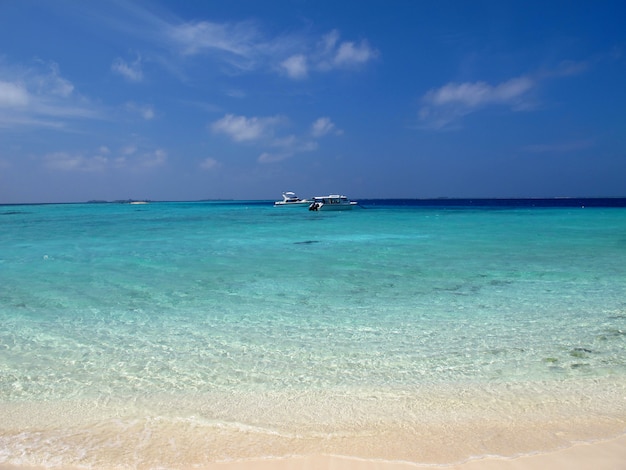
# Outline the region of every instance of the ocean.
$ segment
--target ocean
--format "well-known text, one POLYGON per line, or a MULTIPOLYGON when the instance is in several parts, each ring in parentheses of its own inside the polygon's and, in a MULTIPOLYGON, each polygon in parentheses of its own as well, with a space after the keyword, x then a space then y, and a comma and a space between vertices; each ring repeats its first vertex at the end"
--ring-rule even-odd
POLYGON ((366 200, 353 210, 333 213, 274 207, 270 201, 154 202, 142 205, 107 203, 0 206, 0 464, 54 468, 188 468, 222 461, 318 454, 350 455, 368 459, 446 464, 489 455, 518 455, 624 434, 626 425, 626 199, 477 200, 435 200, 366 200))

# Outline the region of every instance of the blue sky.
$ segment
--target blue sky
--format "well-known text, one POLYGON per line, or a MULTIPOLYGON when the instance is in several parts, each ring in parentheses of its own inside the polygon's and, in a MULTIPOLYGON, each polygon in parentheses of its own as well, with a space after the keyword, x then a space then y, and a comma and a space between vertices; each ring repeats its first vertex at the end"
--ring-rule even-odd
POLYGON ((279 199, 282 191, 292 190, 304 197, 338 192, 356 198, 626 196, 626 2, 621 1, 312 1, 302 0, 156 1, 0 0, 0 203, 62 202, 127 199, 178 200, 223 199, 279 199))

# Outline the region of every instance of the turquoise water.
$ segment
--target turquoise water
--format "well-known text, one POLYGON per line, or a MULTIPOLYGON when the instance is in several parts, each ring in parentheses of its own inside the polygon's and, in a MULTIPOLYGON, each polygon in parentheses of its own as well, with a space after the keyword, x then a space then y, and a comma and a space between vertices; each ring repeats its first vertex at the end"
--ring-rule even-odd
MULTIPOLYGON (((58 441, 57 458, 70 454, 65 464, 98 466, 66 450, 76 445, 57 433, 60 427, 82 433, 113 417, 186 419, 200 414, 212 427, 232 423, 283 432, 291 421, 321 424, 310 432, 323 435, 335 415, 340 422, 333 431, 351 429, 345 422, 358 419, 359 405, 347 417, 344 402, 363 403, 363 397, 385 397, 389 404, 408 396, 423 397, 424 390, 478 390, 477 394, 513 388, 549 395, 560 388, 575 390, 578 384, 603 383, 602 390, 618 390, 615 405, 619 426, 625 409, 620 394, 626 378, 626 208, 432 207, 376 205, 338 213, 311 213, 305 209, 275 208, 269 204, 200 202, 190 203, 33 205, 0 207, 0 403, 6 413, 19 409, 19 424, 0 424, 0 463, 54 465, 56 461, 41 446, 42 433, 50 432, 58 441), (88 424, 67 416, 79 404, 100 409, 88 424), (262 396, 278 409, 273 417, 261 417, 262 396), (341 413, 328 397, 341 396, 341 413), (289 405, 298 396, 296 408, 289 405)), ((393 407, 395 419, 400 421, 406 409, 393 407)), ((138 460, 118 465, 143 466, 138 460)), ((443 409, 437 419, 444 423, 447 415, 443 409)))

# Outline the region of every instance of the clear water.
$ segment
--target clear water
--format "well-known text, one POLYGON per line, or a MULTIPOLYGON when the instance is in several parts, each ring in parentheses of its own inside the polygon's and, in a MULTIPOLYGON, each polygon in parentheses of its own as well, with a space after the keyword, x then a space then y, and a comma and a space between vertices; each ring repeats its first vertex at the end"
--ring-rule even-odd
MULTIPOLYGON (((135 436, 126 445, 135 450, 148 418, 159 432, 182 439, 191 423, 213 437, 235 423, 231 445, 242 430, 256 429, 264 440, 272 432, 295 439, 296 431, 326 438, 333 433, 355 436, 375 418, 418 429, 414 403, 422 403, 440 425, 450 419, 449 406, 465 390, 481 415, 485 415, 484 397, 500 397, 494 419, 512 412, 520 393, 537 405, 560 394, 572 403, 586 402, 574 415, 612 420, 611 431, 625 430, 623 392, 626 379, 626 208, 428 207, 381 205, 340 213, 311 213, 305 209, 275 208, 268 203, 207 203, 97 204, 0 207, 0 407, 6 417, 0 431, 0 463, 124 467, 161 466, 180 457, 135 456, 130 460, 114 453, 90 458, 122 435, 135 436), (136 434, 131 428, 138 420, 144 423, 136 434), (154 424, 155 420, 166 420, 169 428, 154 424), (518 390, 506 399, 503 390, 518 390)), ((207 460, 275 454, 277 446, 271 443, 265 447, 206 455, 207 460)))

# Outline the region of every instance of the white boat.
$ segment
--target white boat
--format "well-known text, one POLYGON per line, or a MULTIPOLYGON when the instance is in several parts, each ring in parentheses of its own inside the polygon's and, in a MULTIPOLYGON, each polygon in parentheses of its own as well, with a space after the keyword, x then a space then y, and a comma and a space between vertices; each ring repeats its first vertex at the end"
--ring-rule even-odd
POLYGON ((301 199, 293 192, 289 191, 282 194, 284 200, 280 201, 276 201, 273 206, 288 207, 302 207, 309 206, 313 201, 305 199, 301 199))
POLYGON ((330 195, 326 196, 314 197, 312 202, 309 207, 309 210, 314 211, 329 211, 350 210, 358 203, 350 200, 346 196, 340 195, 330 195))

